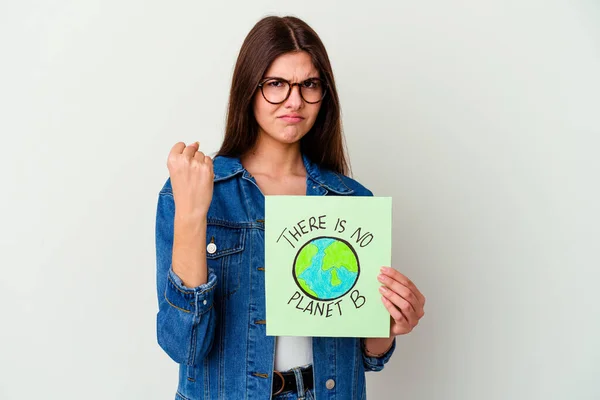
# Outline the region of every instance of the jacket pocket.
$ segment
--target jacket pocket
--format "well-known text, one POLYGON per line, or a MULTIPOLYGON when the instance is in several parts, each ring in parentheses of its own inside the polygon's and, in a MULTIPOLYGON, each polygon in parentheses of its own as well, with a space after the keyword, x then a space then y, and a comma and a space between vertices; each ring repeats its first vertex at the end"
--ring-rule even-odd
POLYGON ((191 400, 181 394, 178 390, 176 393, 176 395, 175 399, 178 400, 191 400))
POLYGON ((243 256, 243 251, 245 247, 245 229, 240 227, 226 223, 208 221, 207 228, 207 244, 206 251, 209 268, 213 269, 218 278, 218 284, 221 283, 221 291, 226 298, 235 293, 240 288, 240 279, 243 256))

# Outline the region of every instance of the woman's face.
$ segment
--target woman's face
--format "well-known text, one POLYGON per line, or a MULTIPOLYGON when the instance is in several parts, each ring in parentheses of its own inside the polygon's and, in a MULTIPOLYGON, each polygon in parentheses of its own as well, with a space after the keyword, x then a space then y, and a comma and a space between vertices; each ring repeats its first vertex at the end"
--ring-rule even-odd
MULTIPOLYGON (((297 142, 313 127, 322 103, 311 104, 304 101, 300 94, 298 86, 293 86, 289 98, 280 104, 271 104, 264 97, 259 89, 255 96, 253 106, 254 114, 259 126, 259 135, 265 135, 281 143, 290 144, 297 142)), ((281 55, 273 61, 267 70, 263 78, 282 78, 292 83, 303 82, 311 78, 320 78, 319 74, 312 62, 310 55, 305 52, 294 52, 281 55)), ((265 87, 265 93, 269 93, 268 90, 275 91, 279 84, 274 82, 269 90, 265 87)), ((305 94, 310 90, 303 88, 305 94)))

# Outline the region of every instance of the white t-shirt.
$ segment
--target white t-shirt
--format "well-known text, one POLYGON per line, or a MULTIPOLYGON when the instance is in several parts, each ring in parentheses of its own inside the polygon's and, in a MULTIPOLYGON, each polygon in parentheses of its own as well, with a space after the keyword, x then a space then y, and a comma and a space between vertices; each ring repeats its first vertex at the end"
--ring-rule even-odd
POLYGON ((295 367, 300 367, 312 364, 313 360, 312 337, 301 337, 279 336, 276 337, 275 360, 275 370, 280 371, 285 371, 295 367))

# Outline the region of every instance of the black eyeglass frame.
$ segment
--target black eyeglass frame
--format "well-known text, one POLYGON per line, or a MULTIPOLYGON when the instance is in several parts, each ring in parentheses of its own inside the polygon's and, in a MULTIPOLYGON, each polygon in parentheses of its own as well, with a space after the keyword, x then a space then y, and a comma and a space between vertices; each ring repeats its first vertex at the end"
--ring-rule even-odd
POLYGON ((327 93, 328 89, 327 83, 323 80, 319 78, 310 78, 305 80, 301 82, 292 83, 286 79, 275 77, 269 77, 262 80, 258 85, 261 91, 261 93, 264 99, 271 104, 282 104, 288 99, 291 94, 292 90, 294 86, 298 86, 300 95, 303 100, 304 101, 309 104, 316 104, 322 101, 327 93), (273 102, 267 99, 264 93, 263 88, 264 84, 268 82, 273 80, 286 82, 288 85, 288 92, 286 96, 282 101, 278 102, 273 102), (315 81, 315 80, 320 82, 323 88, 323 93, 321 98, 317 101, 313 102, 307 101, 304 97, 302 93, 302 89, 301 85, 309 81, 315 81))

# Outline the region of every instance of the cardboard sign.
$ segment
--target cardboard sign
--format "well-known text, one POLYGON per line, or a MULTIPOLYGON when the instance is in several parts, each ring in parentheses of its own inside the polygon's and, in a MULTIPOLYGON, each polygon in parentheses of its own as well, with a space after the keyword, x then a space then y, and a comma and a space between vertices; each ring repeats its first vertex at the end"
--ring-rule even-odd
POLYGON ((379 197, 305 196, 266 196, 265 203, 266 315, 267 335, 280 336, 384 337, 389 337, 390 317, 381 300, 380 283, 377 279, 381 266, 391 266, 392 198, 379 197))

